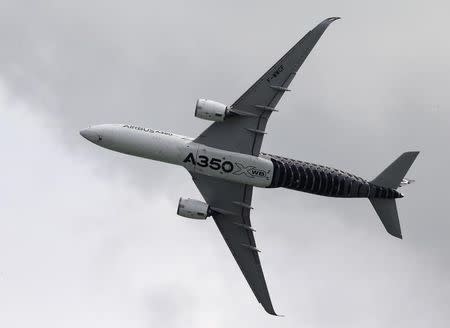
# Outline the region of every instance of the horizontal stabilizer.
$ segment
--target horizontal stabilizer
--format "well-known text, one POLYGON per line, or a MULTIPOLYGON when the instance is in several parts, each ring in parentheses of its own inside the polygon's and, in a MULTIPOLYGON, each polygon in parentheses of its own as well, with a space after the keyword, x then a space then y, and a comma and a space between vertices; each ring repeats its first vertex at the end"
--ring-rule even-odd
POLYGON ((401 230, 395 199, 368 198, 369 199, 382 222, 388 233, 398 238, 402 239, 402 235, 401 230))
POLYGON ((376 185, 383 187, 391 188, 396 189, 400 186, 403 179, 406 174, 419 153, 418 150, 414 152, 405 152, 390 165, 371 182, 376 185))

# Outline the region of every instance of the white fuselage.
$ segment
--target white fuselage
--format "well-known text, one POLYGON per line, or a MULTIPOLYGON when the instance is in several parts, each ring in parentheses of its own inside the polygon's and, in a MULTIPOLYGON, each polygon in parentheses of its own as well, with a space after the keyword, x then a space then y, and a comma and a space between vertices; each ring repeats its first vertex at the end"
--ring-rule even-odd
POLYGON ((260 187, 268 187, 272 181, 273 165, 271 161, 264 158, 212 148, 195 142, 190 138, 162 131, 150 129, 128 124, 104 124, 90 127, 79 132, 83 137, 98 145, 112 150, 131 155, 159 161, 182 166, 192 173, 201 174, 239 183, 260 187))

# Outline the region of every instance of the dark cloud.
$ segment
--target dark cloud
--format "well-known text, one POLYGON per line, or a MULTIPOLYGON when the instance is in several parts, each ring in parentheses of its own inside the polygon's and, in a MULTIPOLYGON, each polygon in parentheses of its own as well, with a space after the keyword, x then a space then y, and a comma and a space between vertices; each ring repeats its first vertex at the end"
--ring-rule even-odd
POLYGON ((447 327, 450 320, 447 308, 450 301, 448 252, 447 185, 450 160, 448 149, 450 115, 448 94, 450 46, 446 36, 449 5, 445 1, 345 2, 320 1, 313 3, 174 1, 153 3, 146 1, 111 2, 99 1, 49 1, 43 2, 3 1, 0 12, 0 67, 3 144, 9 155, 0 165, 6 177, 0 210, 2 237, 0 280, 4 296, 26 298, 28 302, 0 300, 8 314, 0 317, 4 325, 28 326, 26 319, 17 319, 14 313, 41 313, 29 316, 42 325, 69 322, 92 324, 200 326, 375 327, 421 327, 432 322, 434 327, 447 327), (418 181, 403 191, 407 196, 398 203, 405 239, 399 242, 386 234, 368 201, 327 199, 285 190, 255 190, 253 223, 275 309, 288 316, 283 319, 269 318, 258 305, 212 222, 203 224, 176 219, 175 210, 178 196, 200 196, 184 170, 103 150, 85 142, 77 133, 80 128, 97 123, 131 122, 194 137, 209 125, 192 117, 196 98, 206 97, 230 104, 310 28, 327 16, 343 16, 328 29, 292 84, 293 91, 279 103, 280 112, 272 116, 262 150, 338 167, 371 179, 405 150, 422 151, 409 175, 418 181))

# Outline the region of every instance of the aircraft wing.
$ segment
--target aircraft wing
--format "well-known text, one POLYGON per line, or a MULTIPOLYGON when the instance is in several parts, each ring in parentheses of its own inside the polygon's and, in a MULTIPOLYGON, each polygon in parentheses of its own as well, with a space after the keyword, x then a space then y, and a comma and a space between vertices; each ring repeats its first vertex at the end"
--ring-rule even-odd
POLYGON ((271 302, 258 253, 259 251, 256 247, 253 231, 250 220, 250 207, 252 196, 252 186, 230 182, 212 177, 202 175, 192 174, 193 180, 205 200, 216 213, 213 216, 215 222, 235 259, 246 279, 257 299, 269 314, 276 315, 271 302))
POLYGON ((311 30, 243 94, 230 108, 231 112, 235 115, 227 118, 224 122, 216 122, 209 126, 195 141, 205 145, 225 150, 258 156, 259 154, 267 122, 272 112, 274 111, 277 104, 285 92, 301 66, 326 29, 331 23, 340 18, 336 17, 332 17, 324 20, 312 30, 311 30))

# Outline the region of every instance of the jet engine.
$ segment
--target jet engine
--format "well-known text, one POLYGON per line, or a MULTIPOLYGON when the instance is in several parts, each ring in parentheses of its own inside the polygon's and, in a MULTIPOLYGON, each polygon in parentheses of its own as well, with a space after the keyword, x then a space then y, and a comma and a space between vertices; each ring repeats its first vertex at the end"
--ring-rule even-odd
POLYGON ((212 214, 212 212, 209 205, 204 202, 193 199, 187 198, 180 198, 177 211, 177 214, 184 217, 192 219, 204 220, 205 219, 212 214))
POLYGON ((210 100, 204 99, 198 99, 196 105, 195 112, 195 116, 199 118, 207 120, 220 122, 224 120, 230 113, 227 106, 218 102, 210 100))

